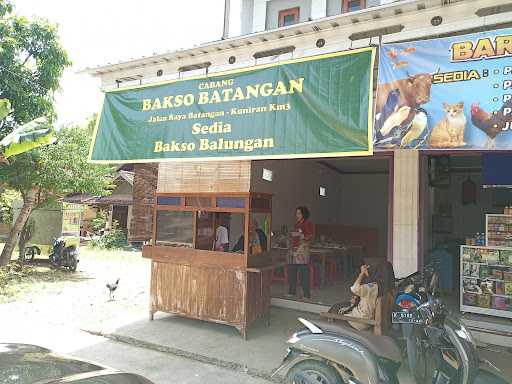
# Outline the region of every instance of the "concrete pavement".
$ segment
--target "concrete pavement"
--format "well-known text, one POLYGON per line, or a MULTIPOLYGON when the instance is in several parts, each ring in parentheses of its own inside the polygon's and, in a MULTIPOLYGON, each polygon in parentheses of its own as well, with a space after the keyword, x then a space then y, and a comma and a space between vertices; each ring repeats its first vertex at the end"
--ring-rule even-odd
POLYGON ((140 374, 158 384, 198 384, 202 383, 223 384, 237 384, 241 383, 254 384, 264 384, 269 382, 262 379, 252 377, 244 372, 239 372, 210 364, 199 362, 167 353, 163 353, 138 347, 124 343, 117 342, 69 327, 51 327, 46 324, 38 324, 37 319, 24 318, 12 323, 0 330, 0 341, 33 344, 43 346, 62 354, 68 354, 81 358, 94 361, 123 371, 140 374))
POLYGON ((269 383, 265 380, 254 378, 242 372, 235 372, 212 365, 202 363, 164 353, 143 349, 112 341, 103 341, 72 353, 73 355, 90 360, 95 360, 124 371, 138 373, 151 380, 156 384, 201 384, 205 383, 220 384, 238 384, 242 383, 253 384, 262 384, 269 383))

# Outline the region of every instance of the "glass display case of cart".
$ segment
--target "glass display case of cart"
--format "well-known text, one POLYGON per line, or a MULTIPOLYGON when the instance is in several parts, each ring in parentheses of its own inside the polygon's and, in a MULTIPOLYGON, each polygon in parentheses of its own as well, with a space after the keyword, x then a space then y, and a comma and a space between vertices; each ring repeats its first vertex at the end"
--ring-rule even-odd
POLYGON ((238 254, 242 259, 240 265, 249 266, 261 264, 270 249, 271 235, 271 195, 258 193, 223 193, 177 194, 162 193, 156 195, 156 203, 154 207, 153 226, 153 245, 168 247, 166 252, 170 257, 177 252, 171 249, 181 250, 180 255, 191 255, 193 250, 212 257, 225 257, 231 259, 238 254))
POLYGON ((491 246, 461 246, 461 311, 511 318, 512 318, 512 248, 507 248, 491 246))

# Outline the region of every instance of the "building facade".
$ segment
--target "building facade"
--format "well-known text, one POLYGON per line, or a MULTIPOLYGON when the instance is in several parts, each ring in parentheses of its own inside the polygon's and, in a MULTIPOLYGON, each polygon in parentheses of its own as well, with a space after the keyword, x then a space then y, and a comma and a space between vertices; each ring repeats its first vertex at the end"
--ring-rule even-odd
MULTIPOLYGON (((114 64, 86 69, 88 73, 101 78, 103 90, 114 89, 200 75, 245 68, 292 58, 298 58, 393 42, 398 42, 447 36, 506 27, 511 25, 512 8, 506 5, 497 6, 493 0, 458 1, 422 0, 391 1, 301 0, 249 0, 228 2, 226 9, 226 29, 228 37, 192 48, 114 64), (238 30, 233 20, 238 20, 238 30)), ((422 255, 420 213, 420 178, 421 158, 419 151, 395 150, 392 157, 392 179, 389 209, 391 227, 388 231, 388 259, 392 260, 398 275, 404 275, 415 270, 421 263, 422 255)), ((158 190, 167 178, 166 173, 170 171, 169 165, 161 165, 158 180, 158 190)), ((219 162, 217 167, 224 168, 232 166, 228 162, 219 162)), ((247 167, 251 168, 251 162, 247 160, 247 167)), ((210 182, 205 182, 207 191, 210 182)))

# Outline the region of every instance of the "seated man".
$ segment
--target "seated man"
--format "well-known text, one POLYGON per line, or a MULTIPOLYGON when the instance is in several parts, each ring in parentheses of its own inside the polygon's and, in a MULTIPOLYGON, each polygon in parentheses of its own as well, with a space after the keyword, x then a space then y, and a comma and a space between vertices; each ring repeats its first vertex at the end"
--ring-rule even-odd
MULTIPOLYGON (((250 225, 249 232, 250 230, 250 244, 255 246, 255 244, 259 245, 260 252, 267 250, 267 237, 264 231, 260 229, 257 221, 253 220, 250 225)), ((234 246, 232 250, 234 252, 244 251, 244 235, 241 235, 237 242, 234 246)))

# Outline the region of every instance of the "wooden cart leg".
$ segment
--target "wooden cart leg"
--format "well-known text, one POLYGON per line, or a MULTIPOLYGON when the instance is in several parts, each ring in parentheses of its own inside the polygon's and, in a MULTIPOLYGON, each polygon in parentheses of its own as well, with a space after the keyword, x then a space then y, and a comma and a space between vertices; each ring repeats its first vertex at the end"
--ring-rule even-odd
POLYGON ((247 341, 247 327, 245 326, 236 326, 237 329, 245 341, 246 339, 247 341))

